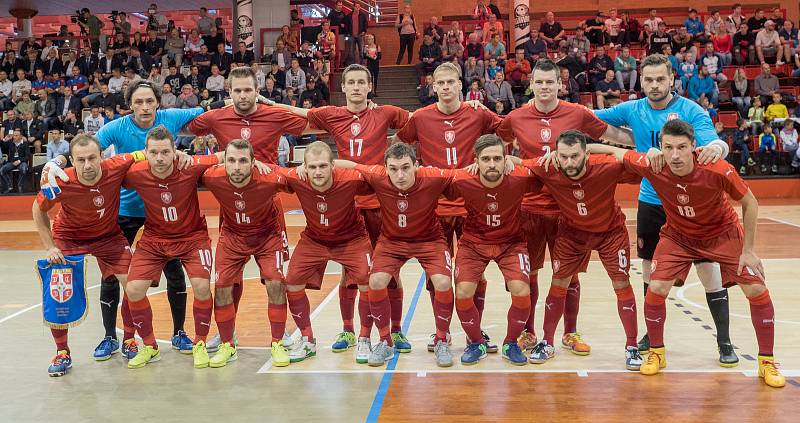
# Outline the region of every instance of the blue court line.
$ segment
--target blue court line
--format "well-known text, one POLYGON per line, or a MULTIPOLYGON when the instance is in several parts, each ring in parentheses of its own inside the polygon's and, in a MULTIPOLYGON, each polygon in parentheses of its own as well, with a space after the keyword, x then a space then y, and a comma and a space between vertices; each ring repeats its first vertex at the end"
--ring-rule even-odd
MULTIPOLYGON (((389 388, 400 354, 396 352, 394 358, 387 363, 386 371, 383 376, 377 390, 366 420, 367 423, 373 423, 377 422, 389 388)), ((425 271, 421 275, 410 305, 403 322, 402 327, 403 333, 407 334, 413 316, 421 293, 425 284, 426 278, 425 271)))

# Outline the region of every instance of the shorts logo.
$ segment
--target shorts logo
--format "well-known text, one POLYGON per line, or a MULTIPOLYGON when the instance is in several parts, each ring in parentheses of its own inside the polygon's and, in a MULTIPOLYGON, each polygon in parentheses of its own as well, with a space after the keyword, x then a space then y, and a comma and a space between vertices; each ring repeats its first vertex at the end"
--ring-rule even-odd
POLYGON ((540 136, 542 140, 544 143, 548 143, 551 137, 552 133, 551 129, 549 128, 542 128, 540 132, 540 136))
POLYGON ((655 273, 655 271, 657 267, 657 260, 653 259, 651 265, 651 276, 654 271, 655 273))
POLYGON ((169 192, 162 192, 161 195, 161 200, 166 204, 170 204, 172 200, 172 194, 169 192))
POLYGON ((408 209, 408 205, 409 205, 407 200, 397 200, 397 205, 398 209, 400 212, 404 212, 408 209))
POLYGON ((455 140, 455 131, 451 130, 447 130, 444 135, 445 139, 445 140, 448 144, 452 144, 455 140))
POLYGON ((317 209, 320 213, 324 213, 328 210, 328 206, 326 202, 318 202, 317 205, 317 209))
POLYGON ((671 113, 669 113, 668 116, 667 121, 670 121, 679 119, 679 117, 677 113, 673 112, 671 113))
POLYGON ((74 294, 72 275, 72 269, 68 268, 66 269, 53 269, 50 280, 50 285, 49 289, 51 298, 60 303, 66 303, 74 294))
POLYGON ((576 189, 574 190, 573 191, 573 196, 578 200, 583 200, 585 196, 585 194, 584 190, 580 189, 576 189))
POLYGON ((104 203, 104 197, 101 195, 100 195, 93 198, 93 203, 95 206, 96 207, 102 207, 104 203))
POLYGON ((644 247, 644 239, 640 237, 637 240, 637 245, 640 249, 644 247))
POLYGON ((350 127, 351 133, 353 136, 358 136, 361 131, 361 124, 358 122, 353 122, 350 127))
POLYGON ((241 200, 236 200, 234 203, 236 209, 240 211, 244 211, 245 209, 246 204, 245 201, 241 200))
POLYGON ((684 194, 678 194, 677 197, 678 202, 681 204, 688 204, 690 200, 688 195, 684 194))
POLYGON ((555 273, 559 271, 560 267, 560 261, 558 260, 553 260, 552 263, 552 269, 553 273, 555 273))
POLYGON ((499 206, 497 202, 491 202, 487 204, 487 209, 491 212, 496 212, 499 208, 499 206))
POLYGON ((251 136, 251 128, 248 127, 244 127, 240 129, 240 135, 242 139, 249 140, 251 136))

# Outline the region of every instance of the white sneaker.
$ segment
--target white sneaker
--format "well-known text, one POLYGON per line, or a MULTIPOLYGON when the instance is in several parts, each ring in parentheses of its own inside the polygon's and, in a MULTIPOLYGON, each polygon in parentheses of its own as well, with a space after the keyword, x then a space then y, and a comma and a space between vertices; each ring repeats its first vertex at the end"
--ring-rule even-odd
MULTIPOLYGON (((219 332, 210 339, 206 345, 207 352, 217 352, 221 343, 221 337, 219 332)), ((238 340, 234 331, 233 339, 231 344, 234 348, 238 346, 238 340)))
POLYGON ((367 337, 359 337, 357 341, 356 352, 356 363, 361 364, 366 364, 372 351, 371 340, 367 337))
POLYGON ((296 342, 292 346, 289 350, 289 354, 290 362, 293 363, 299 362, 316 355, 316 341, 309 341, 307 336, 303 336, 296 342))
MULTIPOLYGON (((427 345, 427 348, 429 352, 434 352, 435 350, 435 343, 436 333, 431 333, 429 341, 427 345)), ((452 338, 450 333, 448 332, 446 336, 447 343, 448 347, 452 345, 452 338)))
POLYGON ((373 349, 368 359, 369 366, 376 367, 385 365, 389 361, 394 358, 395 352, 394 346, 388 346, 388 343, 385 341, 380 341, 373 349))
POLYGON ((293 344, 294 344, 294 340, 291 336, 291 335, 285 332, 282 339, 282 344, 287 350, 292 348, 293 344))
POLYGON ((626 369, 633 371, 639 371, 641 366, 643 363, 643 358, 639 352, 637 347, 626 347, 626 369))

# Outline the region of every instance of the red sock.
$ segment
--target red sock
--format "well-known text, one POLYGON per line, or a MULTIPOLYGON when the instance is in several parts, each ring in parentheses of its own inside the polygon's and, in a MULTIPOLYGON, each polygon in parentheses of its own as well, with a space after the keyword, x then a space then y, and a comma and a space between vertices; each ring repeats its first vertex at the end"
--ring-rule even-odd
POLYGON ((554 345, 554 335, 557 325, 563 314, 568 288, 563 288, 552 284, 545 302, 545 312, 543 328, 544 338, 550 345, 554 345))
POLYGON ((294 320, 300 331, 302 336, 306 336, 310 340, 314 339, 310 318, 310 306, 308 298, 304 290, 299 290, 301 291, 293 292, 287 291, 287 297, 290 311, 294 320))
POLYGON ((568 288, 567 295, 565 302, 564 317, 564 333, 573 333, 577 332, 577 318, 579 310, 580 294, 580 283, 578 273, 572 276, 570 284, 568 288))
POLYGON ((403 305, 403 299, 404 293, 403 288, 398 286, 397 288, 389 289, 388 292, 388 296, 390 304, 391 316, 391 332, 401 332, 402 325, 403 305))
POLYGON ((239 283, 234 283, 232 289, 233 305, 237 313, 238 311, 239 305, 241 298, 243 294, 244 286, 244 282, 242 281, 239 283))
POLYGON ((360 330, 359 337, 370 337, 371 333, 371 329, 373 324, 373 320, 370 313, 369 295, 369 291, 360 291, 359 299, 358 304, 358 309, 360 320, 360 330))
POLYGON ((477 310, 482 319, 485 303, 485 298, 487 286, 487 281, 482 275, 481 278, 477 285, 476 290, 474 296, 474 303, 477 310))
POLYGON ((666 296, 662 296, 654 293, 649 289, 645 298, 644 314, 647 328, 647 331, 652 348, 659 348, 664 346, 663 335, 666 316, 666 308, 665 304, 666 296))
POLYGON ((134 338, 135 333, 135 329, 133 325, 133 320, 130 308, 129 300, 127 294, 123 294, 121 309, 121 316, 123 324, 123 341, 134 338))
POLYGON ((434 313, 436 329, 436 334, 434 342, 439 340, 446 341, 446 337, 449 332, 450 323, 452 316, 454 304, 454 294, 452 286, 445 291, 435 291, 434 296, 434 313))
POLYGON ((390 334, 390 302, 388 298, 388 288, 378 289, 370 288, 369 294, 370 312, 379 333, 380 339, 387 342, 389 346, 393 345, 390 334))
POLYGON ((268 303, 268 319, 270 324, 271 336, 271 342, 277 342, 281 340, 285 332, 287 315, 286 317, 287 309, 287 304, 276 304, 268 303))
POLYGON ((133 324, 136 328, 145 345, 148 345, 154 348, 158 348, 153 332, 152 319, 152 310, 148 299, 146 296, 139 301, 130 301, 129 306, 133 320, 133 324))
POLYGON ((512 302, 507 315, 507 334, 504 343, 516 342, 518 338, 525 326, 527 319, 530 314, 531 303, 529 294, 522 296, 512 296, 511 298, 512 302))
POLYGON ((219 332, 222 343, 233 343, 233 335, 235 328, 236 309, 234 304, 219 305, 215 304, 214 309, 215 319, 219 332))
POLYGON ((356 288, 348 288, 340 286, 338 292, 341 316, 343 324, 343 332, 354 332, 354 328, 353 321, 355 309, 355 301, 358 291, 356 288))
POLYGON ((464 299, 456 299, 455 305, 458 316, 465 333, 470 342, 484 341, 481 334, 480 323, 481 317, 473 298, 466 298, 464 299))
POLYGON ((767 289, 761 294, 752 298, 748 298, 751 314, 751 320, 755 330, 759 349, 759 355, 769 356, 773 356, 774 332, 774 307, 767 289))
POLYGON ((633 346, 637 346, 637 333, 638 329, 637 324, 637 317, 635 297, 632 287, 630 286, 623 288, 614 290, 617 297, 617 307, 619 316, 623 326, 626 337, 626 347, 633 346))
POLYGON ((55 329, 51 328, 51 333, 55 342, 58 351, 65 350, 69 353, 68 340, 68 329, 55 329))
POLYGON ((538 273, 532 273, 530 276, 530 296, 529 294, 530 302, 530 314, 525 326, 526 331, 531 334, 535 334, 534 324, 535 316, 536 305, 538 301, 539 290, 538 289, 538 273))
POLYGON ((208 296, 210 297, 202 301, 195 296, 193 300, 193 314, 195 330, 195 342, 201 341, 206 342, 208 333, 209 333, 213 307, 213 296, 208 296))

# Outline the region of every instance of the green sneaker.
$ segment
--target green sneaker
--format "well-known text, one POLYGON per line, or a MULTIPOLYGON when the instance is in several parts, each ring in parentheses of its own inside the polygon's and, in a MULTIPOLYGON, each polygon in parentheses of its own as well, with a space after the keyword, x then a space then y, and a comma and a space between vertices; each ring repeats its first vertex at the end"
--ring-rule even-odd
POLYGON ((144 367, 148 363, 159 361, 161 358, 160 354, 160 350, 149 345, 145 345, 140 349, 135 357, 128 362, 128 369, 135 369, 144 367))
POLYGON ((210 360, 204 341, 198 341, 193 347, 192 352, 194 364, 194 368, 205 368, 209 366, 210 360))
POLYGON ((215 368, 224 367, 229 362, 234 361, 238 359, 238 354, 236 348, 229 343, 223 343, 219 345, 217 353, 211 358, 209 365, 210 367, 215 368))
POLYGON ((332 346, 332 351, 335 353, 343 352, 356 345, 356 335, 352 332, 342 332, 337 335, 336 339, 332 346))
POLYGON ((402 332, 392 332, 391 336, 394 346, 397 352, 402 353, 411 353, 412 347, 409 341, 406 337, 402 332))

